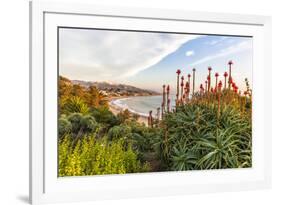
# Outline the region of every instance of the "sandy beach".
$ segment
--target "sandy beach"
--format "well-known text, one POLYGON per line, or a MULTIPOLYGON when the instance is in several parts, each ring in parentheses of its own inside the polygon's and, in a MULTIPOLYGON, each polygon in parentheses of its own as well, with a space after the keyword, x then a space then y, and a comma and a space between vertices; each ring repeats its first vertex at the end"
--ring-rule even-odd
MULTIPOLYGON (((120 111, 125 110, 124 108, 120 107, 113 103, 113 101, 120 99, 129 98, 127 97, 113 97, 109 99, 109 108, 111 112, 115 115, 117 115, 120 111)), ((147 127, 148 123, 148 118, 145 116, 139 115, 138 122, 140 123, 144 123, 147 127)), ((134 113, 130 112, 133 114, 136 114, 134 113)))

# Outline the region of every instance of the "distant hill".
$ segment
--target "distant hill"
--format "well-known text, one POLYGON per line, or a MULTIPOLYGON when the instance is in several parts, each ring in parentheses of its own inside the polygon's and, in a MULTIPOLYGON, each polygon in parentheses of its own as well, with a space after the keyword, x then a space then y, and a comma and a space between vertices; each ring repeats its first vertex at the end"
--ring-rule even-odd
POLYGON ((75 80, 70 81, 74 84, 78 84, 84 87, 94 86, 98 88, 104 94, 108 96, 116 97, 121 96, 145 96, 156 95, 160 95, 160 93, 150 90, 138 88, 130 85, 122 84, 114 84, 106 82, 95 82, 87 81, 75 80))

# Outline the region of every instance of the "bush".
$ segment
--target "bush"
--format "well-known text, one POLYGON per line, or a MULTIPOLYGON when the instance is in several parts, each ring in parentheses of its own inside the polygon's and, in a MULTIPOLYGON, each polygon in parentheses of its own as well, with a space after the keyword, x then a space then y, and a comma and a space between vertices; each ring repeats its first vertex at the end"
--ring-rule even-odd
POLYGON ((89 133, 95 132, 98 127, 98 123, 96 122, 95 118, 90 115, 83 115, 80 113, 71 113, 67 118, 70 123, 71 123, 71 128, 72 126, 71 132, 75 137, 79 137, 86 134, 91 134, 89 133))
POLYGON ((79 97, 75 96, 64 99, 66 100, 63 101, 65 102, 61 102, 61 114, 68 114, 66 115, 73 113, 80 113, 84 115, 88 114, 90 110, 86 103, 79 97))
POLYGON ((120 124, 120 120, 107 108, 109 107, 102 106, 101 107, 95 108, 92 109, 91 113, 97 121, 98 122, 104 124, 108 127, 112 127, 120 124))
POLYGON ((132 131, 131 127, 123 124, 120 125, 116 126, 115 126, 109 129, 108 134, 108 139, 111 140, 121 139, 124 140, 131 140, 132 138, 132 131))
POLYGON ((121 124, 122 123, 123 123, 127 120, 131 118, 131 114, 128 109, 123 110, 125 111, 120 111, 117 116, 117 117, 121 124))
POLYGON ((163 122, 165 131, 161 140, 161 149, 159 154, 169 169, 176 170, 209 169, 233 168, 244 167, 251 167, 251 123, 246 117, 242 115, 240 111, 230 106, 226 106, 221 110, 221 114, 217 116, 217 106, 213 105, 186 105, 178 107, 178 112, 167 114, 163 122))
POLYGON ((71 122, 69 122, 65 115, 62 115, 59 119, 58 124, 58 128, 59 136, 63 136, 67 134, 71 133, 72 129, 72 125, 71 122))
POLYGON ((68 135, 67 135, 59 141, 59 176, 73 176, 92 175, 115 174, 133 173, 140 172, 145 172, 150 170, 148 164, 142 164, 137 158, 136 153, 132 150, 130 146, 126 149, 123 145, 123 141, 119 140, 110 142, 105 138, 98 140, 95 135, 88 136, 84 136, 80 139, 73 145, 72 138, 68 135))

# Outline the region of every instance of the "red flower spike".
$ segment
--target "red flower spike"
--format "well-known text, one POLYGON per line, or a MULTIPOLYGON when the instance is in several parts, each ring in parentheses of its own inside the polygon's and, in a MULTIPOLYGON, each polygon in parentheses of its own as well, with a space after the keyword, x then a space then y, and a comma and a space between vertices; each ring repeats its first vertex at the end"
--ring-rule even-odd
POLYGON ((176 72, 179 76, 181 72, 181 71, 179 68, 176 72))
POLYGON ((170 90, 170 86, 168 85, 167 87, 167 91, 169 91, 170 90))
POLYGON ((227 63, 230 65, 234 64, 233 63, 233 61, 231 60, 227 63))
POLYGON ((210 76, 208 74, 207 79, 209 82, 210 80, 210 76))
POLYGON ((190 76, 192 75, 188 74, 188 78, 192 77, 190 76))
POLYGON ((224 72, 224 77, 227 77, 228 75, 228 73, 226 72, 224 72))
POLYGON ((218 87, 221 88, 222 86, 222 81, 219 81, 218 87))
POLYGON ((184 80, 184 76, 183 77, 182 75, 181 80, 184 80))
POLYGON ((215 77, 218 77, 220 75, 217 73, 215 73, 215 77))
POLYGON ((209 66, 208 69, 210 71, 213 69, 209 66))

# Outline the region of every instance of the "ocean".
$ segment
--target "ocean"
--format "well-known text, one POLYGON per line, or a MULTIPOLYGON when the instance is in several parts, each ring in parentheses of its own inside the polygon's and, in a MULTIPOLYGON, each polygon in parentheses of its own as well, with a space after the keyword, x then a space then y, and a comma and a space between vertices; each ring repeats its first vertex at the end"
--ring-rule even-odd
MULTIPOLYGON (((155 116, 157 112, 157 108, 161 108, 162 99, 162 95, 158 95, 160 96, 144 96, 130 97, 112 100, 111 103, 114 105, 119 107, 124 110, 124 109, 128 109, 130 112, 134 113, 147 117, 150 110, 154 111, 151 113, 155 116)), ((175 106, 175 96, 170 96, 171 102, 171 108, 175 106)))

